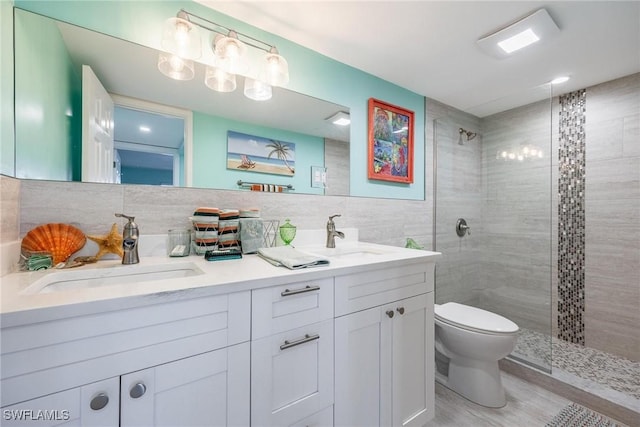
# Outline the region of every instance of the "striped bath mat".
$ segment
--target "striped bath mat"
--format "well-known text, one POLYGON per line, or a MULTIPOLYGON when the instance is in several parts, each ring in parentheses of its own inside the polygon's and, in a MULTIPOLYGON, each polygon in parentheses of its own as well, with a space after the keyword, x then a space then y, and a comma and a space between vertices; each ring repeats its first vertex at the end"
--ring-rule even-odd
POLYGON ((601 414, 579 405, 575 403, 572 403, 567 406, 550 421, 545 427, 623 427, 623 425, 618 424, 601 414))

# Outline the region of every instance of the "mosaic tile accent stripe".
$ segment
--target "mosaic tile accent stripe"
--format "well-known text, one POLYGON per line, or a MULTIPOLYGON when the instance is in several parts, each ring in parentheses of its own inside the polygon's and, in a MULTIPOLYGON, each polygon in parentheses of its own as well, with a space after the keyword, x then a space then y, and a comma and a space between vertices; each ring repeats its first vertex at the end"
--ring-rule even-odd
POLYGON ((558 227, 558 338, 581 345, 585 345, 585 326, 584 322, 585 302, 585 145, 586 91, 584 89, 560 96, 559 138, 558 227))

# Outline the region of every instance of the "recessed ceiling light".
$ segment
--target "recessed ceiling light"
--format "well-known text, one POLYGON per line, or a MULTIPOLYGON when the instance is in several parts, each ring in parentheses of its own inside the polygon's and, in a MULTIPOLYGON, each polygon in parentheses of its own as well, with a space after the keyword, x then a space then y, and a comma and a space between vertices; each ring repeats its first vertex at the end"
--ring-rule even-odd
POLYGON ((560 84, 565 82, 569 80, 570 78, 567 76, 561 76, 551 80, 551 84, 560 84))
POLYGON ((142 125, 140 126, 139 127, 139 131, 145 133, 147 133, 151 132, 151 128, 150 128, 147 126, 142 125))
POLYGON ((350 124, 350 117, 349 113, 342 111, 340 111, 325 120, 329 121, 334 124, 340 126, 346 126, 350 124))
POLYGON ((519 51, 523 48, 539 41, 544 41, 557 34, 560 30, 551 17, 545 9, 541 9, 516 22, 490 34, 481 38, 477 41, 478 47, 487 53, 498 58, 506 58, 519 51))

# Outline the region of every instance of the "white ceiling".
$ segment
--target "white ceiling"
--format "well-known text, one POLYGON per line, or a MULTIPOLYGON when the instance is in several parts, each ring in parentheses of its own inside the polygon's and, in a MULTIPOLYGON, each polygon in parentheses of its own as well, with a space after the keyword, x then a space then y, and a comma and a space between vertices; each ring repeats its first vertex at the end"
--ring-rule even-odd
POLYGON ((471 1, 306 1, 246 1, 196 0, 218 11, 425 96, 481 117, 545 98, 550 93, 544 84, 559 75, 570 75, 571 81, 554 88, 554 95, 590 86, 640 71, 640 1, 471 1), (561 30, 556 37, 544 43, 539 42, 507 59, 497 59, 484 54, 476 45, 476 40, 519 20, 544 6, 561 30))

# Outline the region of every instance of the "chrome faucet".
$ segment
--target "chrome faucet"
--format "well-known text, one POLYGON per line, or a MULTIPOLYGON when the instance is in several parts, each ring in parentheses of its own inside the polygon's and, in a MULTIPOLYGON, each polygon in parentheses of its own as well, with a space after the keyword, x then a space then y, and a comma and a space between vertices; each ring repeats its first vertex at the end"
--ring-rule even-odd
POLYGON ((126 265, 139 263, 138 246, 139 230, 137 225, 134 221, 134 217, 116 213, 115 216, 125 218, 129 221, 123 228, 123 251, 122 264, 126 265))
POLYGON ((327 230, 327 237, 326 248, 335 248, 335 237, 344 238, 344 233, 336 230, 335 225, 333 218, 342 216, 338 214, 330 216, 326 226, 327 230))

